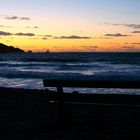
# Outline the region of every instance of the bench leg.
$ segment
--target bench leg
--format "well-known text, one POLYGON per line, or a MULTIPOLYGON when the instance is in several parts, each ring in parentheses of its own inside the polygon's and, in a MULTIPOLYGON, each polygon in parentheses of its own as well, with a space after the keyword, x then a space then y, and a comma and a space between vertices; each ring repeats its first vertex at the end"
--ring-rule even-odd
POLYGON ((58 105, 58 115, 60 124, 66 125, 71 123, 72 121, 72 113, 70 105, 66 103, 64 103, 63 96, 64 95, 61 95, 58 105))

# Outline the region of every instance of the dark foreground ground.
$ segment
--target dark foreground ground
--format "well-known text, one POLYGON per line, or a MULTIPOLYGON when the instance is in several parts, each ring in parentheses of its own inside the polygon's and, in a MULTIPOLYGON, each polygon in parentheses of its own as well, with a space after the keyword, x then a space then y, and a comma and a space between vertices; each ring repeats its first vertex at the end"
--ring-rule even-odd
MULTIPOLYGON (((59 117, 59 106, 58 102, 52 103, 48 101, 52 98, 53 93, 47 95, 45 91, 14 89, 8 89, 0 88, 0 139, 5 140, 9 139, 20 140, 24 139, 37 140, 108 140, 113 139, 111 140, 130 139, 140 139, 140 107, 138 104, 140 100, 137 97, 137 103, 134 105, 127 103, 127 105, 108 105, 102 104, 87 104, 67 103, 65 106, 65 110, 67 114, 65 117, 65 122, 60 122, 59 117), (70 114, 68 110, 71 110, 71 114, 70 114)), ((110 97, 109 96, 110 100, 114 100, 114 97, 110 97)), ((116 97, 117 100, 122 99, 117 97, 116 97)))

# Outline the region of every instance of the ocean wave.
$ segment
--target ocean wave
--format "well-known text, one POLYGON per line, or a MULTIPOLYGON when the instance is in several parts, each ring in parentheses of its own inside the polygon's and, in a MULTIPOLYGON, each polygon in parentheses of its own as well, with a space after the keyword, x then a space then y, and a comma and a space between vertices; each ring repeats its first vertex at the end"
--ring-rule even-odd
POLYGON ((118 64, 140 64, 140 53, 26 53, 22 54, 2 54, 0 57, 0 62, 4 61, 8 61, 24 62, 28 63, 29 62, 35 62, 39 63, 44 62, 54 62, 71 63, 80 63, 85 62, 83 63, 96 62, 102 62, 118 64))
MULTIPOLYGON (((14 79, 15 84, 12 85, 18 87, 26 87, 26 82, 23 82, 19 80, 27 81, 33 80, 35 81, 46 79, 72 79, 72 80, 76 79, 99 80, 140 80, 140 57, 139 53, 46 53, 48 54, 42 53, 36 53, 28 54, 30 53, 26 53, 24 54, 4 54, 0 55, 0 68, 1 86, 4 81, 3 79, 11 80, 14 79)), ((9 82, 9 84, 13 84, 11 83, 9 82)))
MULTIPOLYGON (((33 89, 46 89, 43 85, 43 83, 42 79, 32 79, 16 78, 10 78, 12 79, 0 77, 0 87, 5 87, 16 88, 33 89)), ((140 95, 140 90, 138 89, 121 89, 117 88, 115 89, 110 88, 106 89, 102 88, 64 88, 64 92, 69 93, 71 93, 75 91, 79 93, 83 93, 83 94, 87 93, 96 94, 119 94, 140 95)), ((55 91, 56 91, 56 87, 52 88, 47 87, 47 89, 55 91)))

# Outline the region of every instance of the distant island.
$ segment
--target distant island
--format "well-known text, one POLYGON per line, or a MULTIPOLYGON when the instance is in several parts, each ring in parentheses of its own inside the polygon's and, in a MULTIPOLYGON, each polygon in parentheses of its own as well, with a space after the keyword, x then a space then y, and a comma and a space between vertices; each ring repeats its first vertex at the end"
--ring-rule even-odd
POLYGON ((16 48, 12 46, 8 46, 2 43, 0 43, 0 53, 23 53, 24 51, 24 50, 17 48, 16 48))

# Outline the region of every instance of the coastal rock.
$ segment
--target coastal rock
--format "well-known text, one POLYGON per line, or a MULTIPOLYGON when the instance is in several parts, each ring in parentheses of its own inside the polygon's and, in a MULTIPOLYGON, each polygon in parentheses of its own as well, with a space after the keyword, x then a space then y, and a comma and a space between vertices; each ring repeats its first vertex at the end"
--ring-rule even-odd
POLYGON ((23 53, 24 51, 22 49, 16 48, 12 46, 8 46, 4 44, 0 43, 0 53, 23 53))

